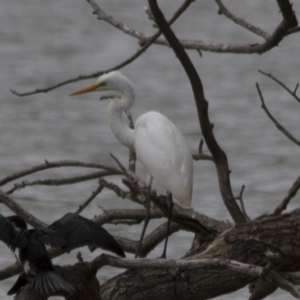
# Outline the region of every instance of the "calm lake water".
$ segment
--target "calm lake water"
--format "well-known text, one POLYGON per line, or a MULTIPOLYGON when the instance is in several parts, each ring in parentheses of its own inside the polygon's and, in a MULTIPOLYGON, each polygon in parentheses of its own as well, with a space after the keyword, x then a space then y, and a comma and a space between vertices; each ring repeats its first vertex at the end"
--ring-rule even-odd
MULTIPOLYGON (((41 2, 37 0, 19 1, 2 0, 0 14, 0 88, 1 92, 0 113, 0 156, 1 178, 23 169, 48 161, 71 160, 111 162, 110 151, 126 165, 128 151, 116 141, 107 124, 105 113, 107 103, 98 103, 99 95, 93 94, 70 99, 67 94, 88 83, 82 82, 62 87, 49 93, 20 98, 9 92, 10 87, 22 92, 52 85, 66 79, 110 68, 132 55, 139 47, 135 39, 96 19, 87 1, 57 0, 41 2)), ((299 174, 300 166, 300 149, 279 132, 269 120, 261 108, 255 85, 259 82, 269 109, 284 126, 299 139, 299 104, 274 82, 259 73, 259 69, 269 72, 283 81, 292 89, 300 82, 299 34, 287 37, 278 47, 263 55, 239 55, 203 53, 202 59, 197 52, 189 52, 203 82, 216 137, 228 156, 233 190, 238 195, 242 185, 246 185, 244 196, 247 213, 252 217, 274 209, 283 198, 299 174)), ((201 135, 190 85, 182 68, 169 47, 152 46, 143 56, 122 70, 136 86, 137 102, 131 113, 135 119, 145 111, 156 110, 164 114, 174 122, 184 134, 192 152, 196 154, 201 135)), ((213 1, 206 0, 193 3, 190 10, 173 26, 179 37, 214 43, 259 43, 263 40, 258 38, 217 14, 217 7, 213 1)), ((50 223, 69 211, 75 211, 97 186, 95 181, 81 184, 57 187, 36 186, 15 192, 13 196, 18 202, 43 221, 50 223)), ((220 197, 215 169, 211 162, 195 161, 193 204, 194 209, 219 220, 231 220, 220 197)), ((237 15, 271 33, 282 19, 275 1, 254 1, 227 4, 237 15)), ((152 34, 154 30, 143 9, 146 1, 107 1, 100 1, 107 13, 128 25, 146 34, 152 34)), ((89 218, 101 213, 102 209, 136 207, 128 201, 117 199, 112 192, 104 190, 82 214, 89 218)), ((189 249, 193 234, 179 232, 171 237, 168 252, 169 258, 179 258, 189 249)), ((89 170, 69 168, 61 168, 37 174, 26 179, 65 177, 84 174, 89 170)), ((106 226, 112 234, 137 239, 142 228, 138 226, 111 226, 106 226)), ((0 268, 6 267, 15 261, 13 254, 1 243, 0 268)), ((5 295, 16 278, 0 282, 0 297, 5 300, 12 298, 5 295)), ((119 272, 111 267, 98 272, 101 283, 119 272)), ((167 16, 171 15, 180 2, 168 0, 162 4, 167 16)), ((245 289, 218 299, 248 299, 248 293, 245 289)), ((57 264, 75 263, 77 250, 71 255, 66 255, 55 260, 57 264)), ((288 299, 289 295, 279 291, 268 299, 288 299)), ((82 248, 83 258, 88 261, 100 252, 91 253, 82 248)), ((299 193, 289 206, 289 210, 299 207, 299 193)), ((300 1, 294 1, 294 8, 300 19, 300 1)), ((152 252, 150 257, 160 256, 162 246, 152 252)), ((1 213, 5 215, 11 214, 2 204, 1 213)), ((120 177, 108 179, 120 184, 120 177)), ((158 223, 153 221, 149 228, 154 229, 158 223)), ((139 176, 144 176, 142 168, 138 167, 139 176)), ((159 192, 165 192, 159 186, 155 186, 159 192)))

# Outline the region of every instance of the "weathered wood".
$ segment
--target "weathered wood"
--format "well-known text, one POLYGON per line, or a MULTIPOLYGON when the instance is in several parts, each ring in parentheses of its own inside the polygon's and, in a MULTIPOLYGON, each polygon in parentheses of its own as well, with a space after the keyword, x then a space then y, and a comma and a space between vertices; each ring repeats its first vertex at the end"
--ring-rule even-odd
MULTIPOLYGON (((189 270, 182 268, 175 268, 171 271, 154 270, 144 269, 127 271, 101 285, 101 295, 103 300, 114 299, 165 299, 180 300, 206 299, 229 293, 239 289, 250 283, 257 283, 256 287, 263 284, 258 276, 251 274, 243 274, 233 270, 229 270, 222 266, 216 266, 212 264, 211 267, 200 267, 196 269, 189 270)), ((218 258, 234 260, 252 265, 264 267, 269 264, 270 258, 266 255, 269 251, 277 255, 278 259, 274 264, 273 270, 285 278, 283 271, 295 272, 300 270, 300 218, 292 215, 284 215, 235 226, 237 227, 225 231, 214 240, 206 250, 188 258, 185 260, 209 258, 218 258)), ((265 290, 267 295, 274 292, 277 286, 271 278, 266 277, 269 290, 265 290)), ((258 289, 252 288, 252 292, 258 289)))

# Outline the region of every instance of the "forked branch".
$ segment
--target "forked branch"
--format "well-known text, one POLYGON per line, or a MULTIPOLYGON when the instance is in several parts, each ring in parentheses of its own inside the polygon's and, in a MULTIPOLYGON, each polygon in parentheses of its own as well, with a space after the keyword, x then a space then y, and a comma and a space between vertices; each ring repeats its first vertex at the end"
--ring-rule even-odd
POLYGON ((269 118, 282 133, 289 139, 297 145, 300 146, 300 141, 297 139, 287 130, 278 122, 270 112, 267 107, 264 100, 263 96, 258 83, 256 83, 256 87, 261 101, 261 106, 262 108, 266 113, 269 118))
POLYGON ((203 136, 205 140, 206 144, 212 155, 217 169, 220 189, 223 200, 229 212, 236 223, 240 223, 247 222, 235 200, 232 191, 230 181, 228 163, 225 152, 219 146, 214 136, 212 129, 212 125, 209 120, 208 111, 208 103, 205 98, 201 80, 194 66, 180 43, 171 29, 157 5, 157 2, 153 0, 149 0, 149 5, 154 16, 158 26, 162 31, 173 50, 183 66, 190 81, 192 87, 198 113, 199 122, 203 136))

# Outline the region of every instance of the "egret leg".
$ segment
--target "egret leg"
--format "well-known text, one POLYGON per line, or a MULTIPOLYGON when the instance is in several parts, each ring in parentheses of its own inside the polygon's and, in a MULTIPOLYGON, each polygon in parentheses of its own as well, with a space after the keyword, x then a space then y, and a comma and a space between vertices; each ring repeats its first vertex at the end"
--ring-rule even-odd
POLYGON ((171 217, 173 208, 173 201, 172 194, 168 192, 167 195, 167 199, 171 201, 170 202, 168 210, 168 215, 167 232, 165 242, 164 249, 161 258, 166 258, 166 253, 168 240, 170 228, 171 217))
POLYGON ((147 201, 146 212, 143 229, 141 235, 137 250, 135 257, 136 258, 139 256, 142 244, 143 239, 150 219, 150 204, 151 186, 153 178, 150 176, 148 176, 147 181, 148 190, 147 195, 147 201))

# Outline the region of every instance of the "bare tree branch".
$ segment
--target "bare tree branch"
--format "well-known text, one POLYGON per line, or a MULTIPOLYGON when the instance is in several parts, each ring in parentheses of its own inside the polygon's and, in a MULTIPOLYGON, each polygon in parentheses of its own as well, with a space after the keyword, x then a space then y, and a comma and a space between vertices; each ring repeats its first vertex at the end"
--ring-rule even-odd
POLYGON ((261 106, 266 113, 267 115, 270 119, 281 132, 289 139, 297 145, 300 146, 300 141, 298 140, 283 127, 273 116, 269 111, 266 105, 265 104, 263 96, 258 83, 256 83, 256 87, 262 104, 261 106))
MULTIPOLYGON (((78 77, 70 79, 64 81, 49 87, 38 89, 33 90, 35 91, 24 92, 26 93, 20 93, 12 89, 9 90, 14 94, 21 97, 41 93, 46 93, 52 90, 62 86, 70 83, 93 78, 97 77, 105 73, 120 69, 134 61, 136 59, 148 49, 150 45, 154 43, 160 35, 162 33, 159 31, 150 38, 145 38, 142 40, 140 35, 140 41, 142 48, 140 49, 130 57, 124 61, 117 65, 112 68, 94 73, 89 75, 79 75, 78 77)), ((186 0, 178 9, 170 20, 170 24, 174 23, 179 16, 186 10, 192 1, 193 0, 186 0)), ((92 0, 87 2, 93 2, 93 6, 94 10, 98 11, 98 5, 92 0)), ((119 23, 122 28, 122 25, 120 22, 116 22, 119 23)), ((128 29, 127 33, 132 30, 128 29)))
POLYGON ((80 214, 88 205, 89 204, 95 199, 98 194, 100 194, 104 187, 100 183, 96 190, 92 192, 91 196, 82 204, 80 205, 79 206, 75 213, 78 214, 80 214))
POLYGON ((64 160, 62 161, 58 161, 52 162, 46 161, 44 162, 46 163, 37 165, 10 175, 0 180, 0 186, 2 186, 10 182, 20 178, 34 173, 53 168, 64 167, 74 167, 93 168, 102 169, 113 172, 117 175, 118 174, 122 174, 117 166, 112 164, 101 163, 91 162, 87 162, 68 160, 64 160))
MULTIPOLYGON (((218 44, 206 43, 199 41, 180 40, 180 42, 185 49, 195 50, 201 53, 201 51, 206 51, 220 53, 230 53, 249 54, 256 53, 261 54, 268 51, 274 47, 278 46, 282 39, 286 36, 300 31, 300 27, 291 27, 293 24, 283 21, 272 34, 267 36, 264 32, 252 25, 240 19, 231 17, 240 25, 244 25, 244 27, 258 35, 267 39, 263 44, 246 44, 242 45, 226 44, 218 44)), ((143 47, 140 49, 129 58, 112 68, 96 72, 86 75, 80 75, 77 77, 69 79, 45 88, 38 88, 32 91, 26 92, 19 92, 13 89, 9 90, 16 95, 21 97, 41 93, 46 93, 67 84, 83 80, 94 78, 114 70, 120 69, 132 62, 140 56, 153 43, 160 45, 169 46, 167 41, 163 39, 158 39, 160 32, 157 33, 151 37, 147 37, 142 33, 125 25, 109 16, 92 0, 88 1, 89 2, 98 16, 98 18, 107 22, 126 33, 136 38, 138 38, 140 43, 143 47)), ((191 0, 186 0, 182 7, 185 7, 183 9, 179 8, 170 22, 171 25, 187 7, 190 4, 191 0)), ((222 13, 225 13, 225 8, 223 4, 222 13)), ((227 18, 229 12, 226 12, 227 18)))
POLYGON ((206 144, 212 155, 217 169, 220 189, 223 200, 229 212, 236 223, 240 223, 247 222, 235 200, 231 188, 227 158, 225 152, 221 149, 216 140, 212 131, 212 125, 209 120, 208 111, 208 103, 205 98, 202 83, 196 70, 182 46, 170 28, 158 7, 156 1, 149 0, 149 4, 157 24, 162 31, 184 68, 191 83, 197 108, 199 121, 202 133, 205 140, 206 144))
MULTIPOLYGON (((145 213, 146 213, 145 209, 115 209, 105 210, 102 208, 103 212, 101 215, 97 216, 93 219, 93 221, 101 225, 105 223, 111 223, 116 220, 134 220, 137 222, 141 223, 145 218, 145 213)), ((150 219, 154 219, 163 218, 164 214, 158 209, 151 209, 150 212, 150 219)))
POLYGON ((300 103, 300 99, 296 94, 297 89, 299 85, 299 83, 296 87, 294 91, 292 91, 284 84, 276 78, 270 74, 264 72, 260 70, 259 71, 260 73, 270 78, 280 85, 281 86, 290 94, 300 103))
POLYGON ((292 186, 288 192, 286 196, 283 200, 274 211, 271 215, 273 216, 280 215, 287 207, 287 206, 292 198, 296 195, 300 187, 300 178, 299 176, 295 182, 294 182, 292 186))
POLYGON ((285 21, 288 25, 290 29, 291 28, 298 26, 298 22, 296 18, 295 13, 292 8, 292 6, 289 0, 277 0, 278 5, 285 21))
POLYGON ((240 201, 241 205, 241 209, 247 221, 250 222, 251 220, 247 214, 245 208, 243 198, 243 193, 245 188, 245 184, 244 186, 243 184, 240 192, 238 196, 236 197, 235 198, 235 199, 240 201))
POLYGON ((120 22, 115 20, 112 16, 107 15, 94 0, 87 0, 88 3, 92 6, 93 10, 93 14, 97 15, 98 20, 102 20, 108 23, 114 27, 120 30, 124 33, 136 38, 141 39, 143 39, 147 37, 142 33, 138 31, 133 29, 126 25, 120 22))
POLYGON ((9 196, 0 189, 0 202, 4 204, 9 208, 16 214, 20 216, 28 223, 35 227, 46 227, 47 225, 38 219, 28 212, 22 207, 17 203, 16 203, 14 199, 9 196))
POLYGON ((215 1, 219 7, 219 14, 223 14, 224 15, 235 23, 239 25, 253 33, 264 38, 265 40, 269 38, 271 36, 266 32, 265 32, 259 28, 247 22, 243 19, 239 18, 230 12, 224 5, 221 0, 215 0, 215 1))
POLYGON ((15 191, 24 188, 28 186, 40 185, 53 186, 58 186, 62 185, 75 184, 77 183, 100 178, 106 176, 115 175, 119 173, 117 173, 109 171, 101 171, 97 172, 84 175, 58 179, 45 179, 30 181, 22 181, 24 182, 14 184, 14 187, 7 191, 6 190, 6 194, 11 194, 15 191))
POLYGON ((201 139, 199 145, 198 149, 198 153, 197 155, 193 155, 193 159, 196 161, 201 160, 208 160, 213 161, 213 157, 210 155, 204 154, 203 151, 203 143, 204 145, 203 139, 201 139))
MULTIPOLYGON (((245 264, 230 260, 210 259, 188 260, 176 260, 139 259, 131 260, 118 258, 103 254, 94 259, 90 264, 91 268, 95 268, 98 269, 104 266, 108 265, 120 268, 135 270, 147 269, 152 270, 156 269, 176 272, 176 270, 183 272, 183 270, 193 270, 196 272, 201 272, 201 269, 218 269, 220 273, 224 270, 231 270, 239 274, 248 275, 254 279, 259 278, 262 272, 262 268, 254 265, 245 264)), ((291 293, 296 298, 300 299, 300 291, 299 287, 286 280, 276 272, 273 271, 267 276, 272 280, 281 288, 291 293)))

